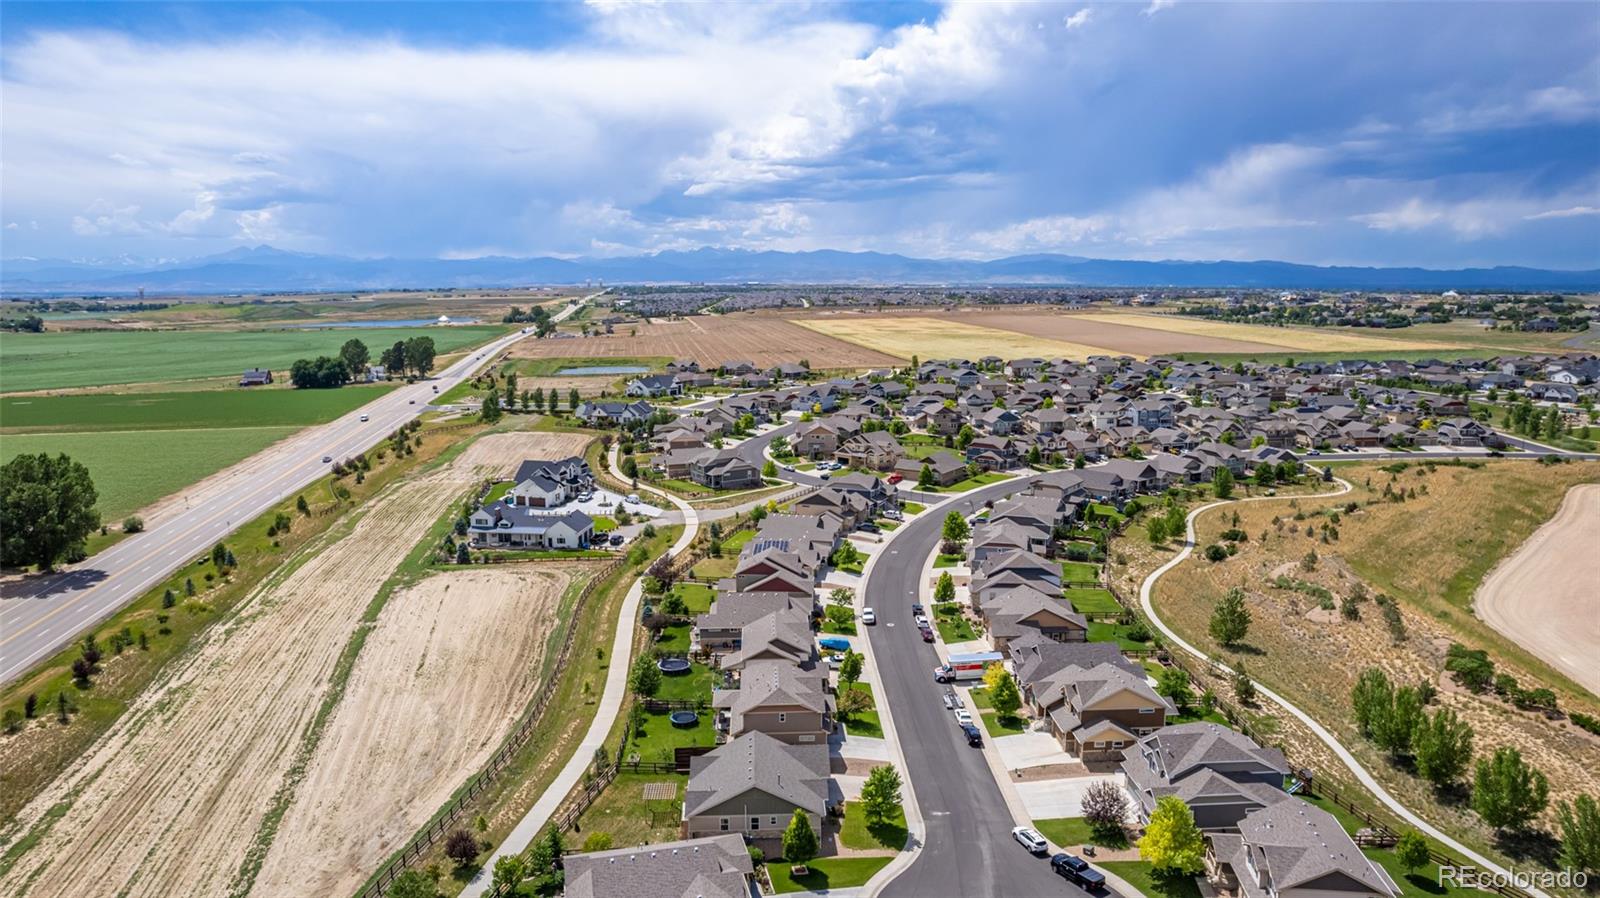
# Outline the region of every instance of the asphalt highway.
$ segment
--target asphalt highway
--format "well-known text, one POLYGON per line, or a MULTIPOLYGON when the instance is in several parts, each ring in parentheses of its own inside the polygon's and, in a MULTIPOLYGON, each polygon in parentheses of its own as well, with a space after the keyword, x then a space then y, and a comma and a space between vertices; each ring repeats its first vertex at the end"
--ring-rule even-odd
MULTIPOLYGON (((187 491, 185 508, 61 573, 32 577, 10 584, 0 596, 0 682, 8 682, 160 582, 187 561, 208 552, 217 541, 323 476, 330 466, 323 457, 340 460, 368 449, 420 414, 431 400, 464 380, 526 334, 519 331, 475 349, 429 379, 401 387, 334 421, 307 429, 262 451, 236 467, 248 476, 220 476, 187 491)), ((574 302, 555 317, 564 319, 582 304, 574 302)))

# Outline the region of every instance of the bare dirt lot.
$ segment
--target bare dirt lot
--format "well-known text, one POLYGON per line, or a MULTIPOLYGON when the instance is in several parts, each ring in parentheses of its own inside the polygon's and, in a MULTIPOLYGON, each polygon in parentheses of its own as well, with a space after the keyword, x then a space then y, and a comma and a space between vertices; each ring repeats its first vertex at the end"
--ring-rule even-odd
POLYGON ((761 366, 806 360, 815 368, 890 366, 900 362, 896 357, 809 330, 783 318, 741 313, 716 316, 696 316, 676 321, 658 320, 645 324, 619 326, 615 335, 565 339, 524 340, 514 346, 508 355, 515 358, 539 358, 544 357, 585 358, 662 356, 693 359, 705 366, 735 360, 749 361, 761 366))
POLYGON ((1556 516, 1489 574, 1476 594, 1475 610, 1482 620, 1568 675, 1598 696, 1600 691, 1600 591, 1600 555, 1595 551, 1600 545, 1600 484, 1583 484, 1570 488, 1556 516))
MULTIPOLYGON (((3 829, 8 866, 0 867, 0 894, 11 896, 114 894, 134 896, 225 895, 248 886, 251 877, 239 874, 263 836, 271 810, 295 791, 291 772, 304 749, 309 728, 328 696, 338 660, 377 592, 432 522, 475 481, 507 471, 524 458, 581 452, 585 437, 567 434, 513 433, 482 438, 447 467, 395 485, 375 498, 363 515, 313 544, 245 599, 235 617, 211 628, 189 656, 174 663, 95 746, 3 829)), ((439 746, 440 758, 470 757, 479 750, 483 733, 440 730, 406 748, 416 752, 425 741, 466 740, 466 746, 439 746)), ((433 801, 435 795, 406 795, 416 781, 409 780, 371 801, 433 801)), ((438 635, 440 652, 476 636, 438 635)), ((476 708, 459 712, 491 718, 508 712, 476 708)), ((444 620, 453 623, 468 612, 450 604, 444 620)), ((492 679, 502 674, 484 670, 473 675, 492 679)), ((319 894, 318 890, 293 889, 289 894, 319 894)), ((358 844, 365 835, 345 834, 358 844)), ((428 679, 426 669, 411 676, 428 679)))
POLYGON ((340 895, 353 893, 384 857, 400 847, 495 749, 540 685, 540 672, 558 603, 576 573, 588 576, 588 567, 509 565, 435 574, 391 597, 364 647, 343 698, 273 842, 254 890, 257 895, 340 895))
POLYGON ((1179 333, 1137 326, 1131 320, 1127 323, 1103 319, 1098 320, 1075 314, 1031 311, 984 312, 978 320, 987 326, 1102 347, 1110 354, 1126 354, 1142 357, 1192 353, 1278 353, 1283 348, 1271 342, 1179 333))

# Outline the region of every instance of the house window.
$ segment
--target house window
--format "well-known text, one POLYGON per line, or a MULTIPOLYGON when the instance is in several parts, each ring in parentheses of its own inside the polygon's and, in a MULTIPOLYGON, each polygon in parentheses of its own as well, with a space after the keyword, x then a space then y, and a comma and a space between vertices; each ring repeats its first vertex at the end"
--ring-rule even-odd
POLYGON ((720 819, 720 829, 723 833, 729 831, 730 827, 729 818, 724 817, 720 819))
POLYGON ((1096 741, 1091 743, 1092 747, 1096 749, 1103 749, 1106 743, 1103 741, 1096 741))
POLYGON ((779 818, 776 816, 770 816, 769 819, 769 826, 776 828, 779 823, 779 818))
POLYGON ((758 831, 760 827, 759 817, 750 817, 750 831, 758 831))
POLYGON ((778 721, 780 724, 786 722, 786 713, 780 712, 778 715, 778 721))
POLYGON ((1156 708, 1140 708, 1139 711, 1140 714, 1151 714, 1155 713, 1156 708))

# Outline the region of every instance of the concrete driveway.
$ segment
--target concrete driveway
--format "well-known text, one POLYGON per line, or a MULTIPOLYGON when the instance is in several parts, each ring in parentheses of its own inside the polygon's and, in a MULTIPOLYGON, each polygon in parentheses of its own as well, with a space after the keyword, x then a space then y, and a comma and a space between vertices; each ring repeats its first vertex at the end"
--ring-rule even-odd
POLYGON ((1047 733, 1030 732, 1022 734, 994 738, 992 742, 1005 768, 1011 770, 1055 764, 1073 764, 1077 760, 1063 749, 1053 736, 1047 733))
POLYGON ((591 515, 613 515, 620 508, 635 516, 657 517, 663 513, 662 508, 643 502, 626 504, 622 495, 604 489, 596 488, 592 497, 588 500, 571 502, 561 507, 562 511, 573 509, 591 515))
POLYGON ((1082 795, 1095 782, 1110 781, 1125 789, 1124 778, 1121 774, 1097 774, 1073 778, 1014 783, 1015 788, 1022 799, 1030 817, 1037 819, 1081 816, 1082 795))

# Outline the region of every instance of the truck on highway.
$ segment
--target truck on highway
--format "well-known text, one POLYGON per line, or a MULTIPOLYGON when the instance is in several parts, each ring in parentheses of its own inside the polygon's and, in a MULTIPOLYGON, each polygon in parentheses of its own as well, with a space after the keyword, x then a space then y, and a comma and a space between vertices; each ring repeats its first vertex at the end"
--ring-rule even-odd
POLYGON ((951 654, 948 664, 938 666, 934 670, 935 681, 941 683, 956 681, 981 679, 988 665, 1003 662, 1003 655, 998 652, 979 652, 973 653, 951 654))

